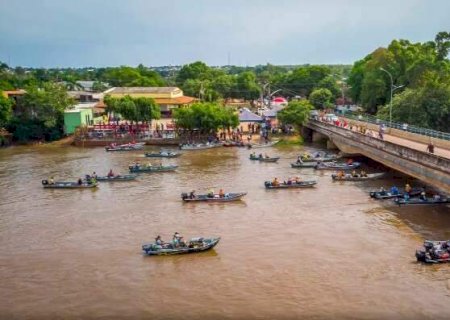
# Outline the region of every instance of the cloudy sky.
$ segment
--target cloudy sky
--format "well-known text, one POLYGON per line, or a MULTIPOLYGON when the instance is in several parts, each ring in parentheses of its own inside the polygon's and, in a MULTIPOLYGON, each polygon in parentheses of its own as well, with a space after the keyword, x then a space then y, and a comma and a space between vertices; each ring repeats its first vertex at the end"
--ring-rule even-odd
POLYGON ((178 65, 200 60, 212 65, 224 65, 229 62, 236 65, 326 63, 353 63, 378 47, 387 45, 394 38, 404 38, 414 42, 432 40, 438 31, 450 31, 450 0, 258 0, 42 0, 0 0, 0 60, 12 65, 39 67, 136 65, 142 63, 149 66, 166 65, 178 65))

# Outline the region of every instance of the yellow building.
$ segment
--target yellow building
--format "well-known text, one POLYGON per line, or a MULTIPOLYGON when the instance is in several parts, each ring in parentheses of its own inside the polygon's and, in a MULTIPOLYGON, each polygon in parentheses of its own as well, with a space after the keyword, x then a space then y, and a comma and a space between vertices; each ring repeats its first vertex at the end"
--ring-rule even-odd
POLYGON ((193 103, 197 100, 196 98, 183 95, 183 91, 177 87, 114 87, 104 92, 104 95, 109 95, 114 98, 120 98, 128 95, 134 98, 140 97, 153 98, 160 107, 161 109, 161 118, 171 118, 172 110, 180 107, 187 106, 193 103))

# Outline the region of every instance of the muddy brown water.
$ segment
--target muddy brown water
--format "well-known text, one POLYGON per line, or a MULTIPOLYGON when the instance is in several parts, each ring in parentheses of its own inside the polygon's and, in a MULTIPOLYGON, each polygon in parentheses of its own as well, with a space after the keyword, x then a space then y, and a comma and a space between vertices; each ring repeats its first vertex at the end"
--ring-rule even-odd
POLYGON ((67 147, 43 146, 39 147, 16 147, 0 150, 0 292, 0 319, 96 318, 203 319, 351 318, 378 319, 450 319, 450 265, 427 266, 415 262, 414 251, 425 238, 437 239, 450 238, 450 209, 446 206, 400 208, 368 198, 368 190, 405 182, 401 178, 362 182, 331 182, 331 172, 317 172, 312 169, 292 169, 289 165, 300 151, 314 147, 274 147, 260 151, 281 157, 278 163, 263 163, 247 160, 250 152, 244 149, 225 148, 185 152, 181 158, 161 160, 181 167, 176 172, 159 174, 142 174, 133 182, 102 183, 97 190, 43 190, 41 180, 53 175, 59 180, 75 179, 85 173, 106 174, 110 167, 125 174, 129 162, 141 158, 142 152, 122 153, 106 153, 102 148, 86 149, 67 147), (158 234, 168 241, 176 230, 185 236, 222 236, 216 249, 200 254, 166 257, 145 257, 140 250, 141 244, 152 239, 158 234), (210 187, 227 191, 247 191, 248 195, 240 202, 224 204, 181 203, 180 192, 196 189, 198 193, 210 187), (296 190, 265 190, 263 182, 276 176, 281 179, 296 175, 318 180, 317 188, 296 190))

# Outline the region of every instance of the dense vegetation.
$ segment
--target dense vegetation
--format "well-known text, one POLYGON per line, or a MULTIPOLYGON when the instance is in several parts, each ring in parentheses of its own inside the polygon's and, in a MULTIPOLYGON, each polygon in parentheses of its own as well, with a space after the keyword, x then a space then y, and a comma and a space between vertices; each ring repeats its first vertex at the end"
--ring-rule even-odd
POLYGON ((127 95, 121 98, 113 98, 108 95, 105 96, 104 101, 107 107, 107 112, 112 112, 117 115, 121 115, 125 119, 132 121, 141 122, 150 122, 154 119, 160 119, 160 109, 159 107, 152 98, 147 98, 143 97, 133 98, 127 95))
POLYGON ((448 58, 450 47, 450 32, 439 32, 434 41, 422 43, 412 43, 406 40, 393 40, 387 48, 379 48, 354 64, 349 77, 348 82, 351 87, 351 95, 356 102, 361 104, 366 111, 385 119, 389 119, 389 108, 391 84, 389 73, 391 73, 394 87, 403 86, 396 91, 392 106, 392 120, 444 131, 450 131, 450 62, 448 58))
POLYGON ((224 108, 217 103, 207 102, 205 103, 196 103, 189 107, 185 108, 175 109, 173 115, 177 128, 186 130, 189 132, 196 130, 203 134, 215 133, 219 129, 227 130, 228 129, 237 127, 239 124, 238 116, 230 109, 224 108))
POLYGON ((277 114, 278 118, 283 124, 296 126, 298 130, 307 122, 310 116, 311 111, 314 107, 308 100, 304 99, 298 101, 293 101, 289 102, 287 107, 282 110, 277 114))

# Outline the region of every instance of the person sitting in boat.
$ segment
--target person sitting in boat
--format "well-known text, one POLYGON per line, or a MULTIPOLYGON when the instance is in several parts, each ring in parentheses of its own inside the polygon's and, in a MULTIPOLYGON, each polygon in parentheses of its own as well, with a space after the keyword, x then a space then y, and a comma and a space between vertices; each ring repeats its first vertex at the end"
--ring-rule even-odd
POLYGON ((195 194, 195 190, 192 190, 189 195, 190 200, 191 199, 195 199, 196 195, 195 194))
POLYGON ((298 156, 296 163, 298 164, 302 164, 303 162, 301 158, 301 156, 298 156))
POLYGON ((214 198, 214 190, 211 188, 208 193, 207 196, 210 198, 214 198))
POLYGON ((384 187, 380 187, 379 194, 382 195, 386 195, 386 189, 385 191, 384 187))
POLYGON ((220 198, 224 198, 225 196, 225 194, 222 188, 221 190, 220 188, 219 192, 219 196, 220 198))
POLYGON ((342 170, 340 170, 336 175, 336 176, 338 179, 342 179, 345 175, 344 171, 342 170))
POLYGON ((361 170, 360 175, 362 177, 367 177, 367 173, 363 170, 361 170))
POLYGON ((94 171, 92 175, 92 178, 97 179, 97 175, 95 171, 94 171))
POLYGON ((297 184, 301 182, 301 181, 300 177, 296 176, 294 181, 296 182, 294 183, 298 183, 297 184))
POLYGON ((390 193, 394 195, 398 195, 399 193, 399 191, 397 187, 396 186, 392 186, 390 190, 390 193))
POLYGON ((267 159, 271 158, 266 154, 265 153, 265 158, 267 159))
POLYGON ((252 158, 256 158, 257 156, 256 157, 256 152, 253 152, 251 155, 252 158))
POLYGON ((276 176, 272 182, 272 186, 279 186, 279 182, 276 176))
POLYGON ((111 168, 107 176, 110 177, 114 177, 114 174, 112 169, 111 168))
POLYGON ((52 175, 48 181, 48 184, 52 185, 55 184, 54 178, 52 175))
POLYGON ((263 156, 261 152, 258 157, 261 159, 262 157, 263 159, 263 156))
POLYGON ((164 242, 159 234, 155 239, 155 243, 158 245, 162 245, 161 246, 165 243, 164 242))
POLYGON ((304 160, 308 160, 310 157, 311 156, 307 153, 305 153, 300 157, 304 160))
POLYGON ((437 201, 441 200, 441 195, 437 194, 436 193, 433 197, 434 200, 437 201))
POLYGON ((152 163, 150 162, 149 161, 146 165, 146 167, 152 167, 152 163))
POLYGON ((421 200, 426 201, 427 200, 425 191, 422 191, 419 197, 420 199, 421 200))
POLYGON ((347 165, 352 165, 353 161, 351 158, 347 160, 347 165))
POLYGON ((409 195, 412 189, 410 185, 408 184, 406 184, 405 187, 405 193, 409 195))
POLYGON ((287 183, 287 185, 292 185, 293 181, 294 180, 290 177, 289 176, 287 183))
POLYGON ((78 179, 78 185, 82 185, 83 183, 83 181, 81 177, 78 179))
POLYGON ((351 177, 358 177, 358 173, 357 175, 356 170, 353 170, 351 175, 353 176, 351 177))

